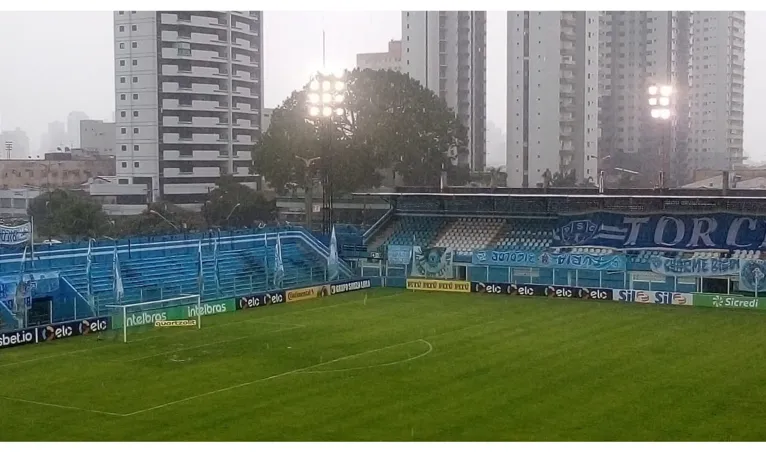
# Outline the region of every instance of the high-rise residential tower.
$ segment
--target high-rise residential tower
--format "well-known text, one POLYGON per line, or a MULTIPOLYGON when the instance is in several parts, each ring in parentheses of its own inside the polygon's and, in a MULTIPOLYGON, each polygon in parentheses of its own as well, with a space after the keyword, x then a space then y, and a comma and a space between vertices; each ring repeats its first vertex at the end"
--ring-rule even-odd
POLYGON ((402 16, 402 70, 439 95, 456 114, 468 131, 469 153, 467 160, 458 163, 470 165, 473 171, 483 171, 486 164, 486 11, 403 11, 402 16))
POLYGON ((702 169, 729 170, 734 169, 743 162, 743 145, 745 12, 741 11, 693 11, 692 16, 692 55, 691 84, 689 95, 691 116, 688 155, 689 170, 702 169))
POLYGON ((263 92, 262 13, 258 11, 116 11, 114 15, 116 107, 116 147, 115 152, 117 184, 112 188, 118 205, 130 205, 114 213, 133 213, 144 208, 146 202, 164 200, 184 206, 198 207, 221 175, 230 174, 247 185, 256 186, 258 178, 248 173, 253 145, 260 137, 263 92))
POLYGON ((509 11, 508 15, 507 130, 507 182, 509 187, 534 187, 544 182, 546 175, 574 173, 578 182, 587 181, 597 184, 598 139, 598 12, 547 11, 509 11))

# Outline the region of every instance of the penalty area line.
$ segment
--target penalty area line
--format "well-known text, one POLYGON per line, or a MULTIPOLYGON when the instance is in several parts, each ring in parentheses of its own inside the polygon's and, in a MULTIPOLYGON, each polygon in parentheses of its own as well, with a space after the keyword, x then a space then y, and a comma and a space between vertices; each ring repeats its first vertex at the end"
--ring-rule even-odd
POLYGON ((128 416, 125 414, 90 409, 66 405, 57 404, 37 401, 13 397, 8 396, 0 395, 0 399, 17 402, 41 406, 57 408, 99 414, 112 416, 119 417, 123 417, 128 416))
POLYGON ((341 357, 328 361, 300 368, 234 385, 180 399, 148 408, 136 411, 123 415, 124 416, 132 416, 148 412, 185 402, 195 400, 200 398, 225 392, 249 386, 258 383, 268 381, 287 376, 302 373, 326 365, 385 350, 417 342, 425 342, 431 347, 427 353, 431 353, 432 347, 428 342, 423 339, 417 339, 379 348, 341 357))

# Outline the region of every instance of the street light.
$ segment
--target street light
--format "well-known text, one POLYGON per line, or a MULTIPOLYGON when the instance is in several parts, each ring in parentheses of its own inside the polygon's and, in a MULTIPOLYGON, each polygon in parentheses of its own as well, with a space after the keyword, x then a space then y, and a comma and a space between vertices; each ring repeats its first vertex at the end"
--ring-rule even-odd
POLYGON ((170 225, 178 232, 181 232, 180 228, 173 223, 171 222, 161 214, 158 212, 154 210, 149 210, 149 213, 157 216, 170 225))
POLYGON ((231 210, 227 216, 225 220, 225 222, 228 228, 230 218, 236 209, 240 207, 241 205, 241 203, 237 203, 231 210))
POLYGON ((648 89, 649 96, 648 101, 650 109, 650 116, 661 124, 661 142, 659 148, 660 166, 658 187, 664 188, 665 184, 665 174, 669 172, 668 164, 672 146, 672 140, 667 139, 672 134, 673 124, 673 102, 674 90, 672 86, 668 85, 651 85, 648 89))
MULTIPOLYGON (((333 71, 323 70, 318 72, 310 83, 307 96, 307 109, 309 118, 315 121, 322 147, 323 178, 322 182, 323 196, 323 231, 329 233, 333 220, 333 183, 331 175, 332 163, 332 144, 335 121, 345 117, 347 113, 346 106, 346 93, 347 85, 344 79, 345 71, 333 71)), ((306 199, 306 206, 313 205, 313 199, 306 199)), ((307 175, 309 170, 309 161, 301 158, 306 163, 307 175)), ((307 210, 307 223, 311 213, 307 210)), ((307 192, 305 196, 310 196, 307 192)))

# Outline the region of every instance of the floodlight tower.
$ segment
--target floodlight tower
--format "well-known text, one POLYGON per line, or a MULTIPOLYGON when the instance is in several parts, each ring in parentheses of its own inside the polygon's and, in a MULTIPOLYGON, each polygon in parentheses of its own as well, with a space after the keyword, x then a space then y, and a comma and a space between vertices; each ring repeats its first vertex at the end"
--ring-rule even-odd
POLYGON ((659 188, 665 188, 666 177, 670 174, 669 164, 673 146, 672 133, 674 129, 673 98, 674 91, 671 85, 651 85, 648 89, 649 96, 648 100, 651 118, 658 123, 660 132, 660 143, 658 151, 660 166, 658 185, 659 188))
POLYGON ((317 128, 322 151, 321 160, 321 171, 323 195, 323 232, 329 234, 334 221, 332 168, 333 162, 333 142, 338 136, 336 124, 346 117, 346 92, 345 71, 333 71, 323 70, 318 72, 310 83, 307 98, 307 106, 309 118, 317 128))

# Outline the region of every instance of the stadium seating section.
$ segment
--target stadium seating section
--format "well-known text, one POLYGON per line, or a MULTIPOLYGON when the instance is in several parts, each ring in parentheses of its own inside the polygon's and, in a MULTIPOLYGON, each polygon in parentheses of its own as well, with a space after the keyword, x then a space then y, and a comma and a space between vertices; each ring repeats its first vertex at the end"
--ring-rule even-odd
MULTIPOLYGON (((268 290, 272 285, 275 262, 274 243, 270 242, 268 248, 261 242, 253 242, 253 246, 245 250, 226 250, 226 242, 222 241, 219 251, 218 264, 218 283, 216 283, 214 255, 212 245, 204 244, 203 249, 203 272, 204 276, 203 299, 214 299, 220 296, 241 296, 268 290)), ((198 293, 198 258, 196 253, 190 254, 131 259, 121 254, 120 266, 125 292, 124 303, 171 298, 181 295, 198 293)), ((325 262, 315 254, 304 249, 301 243, 286 241, 282 244, 283 265, 285 270, 284 287, 297 287, 325 280, 325 262)), ((113 303, 113 267, 111 261, 94 263, 92 270, 92 284, 94 296, 97 302, 113 303)), ((88 293, 85 265, 61 269, 61 274, 82 294, 88 293)))

